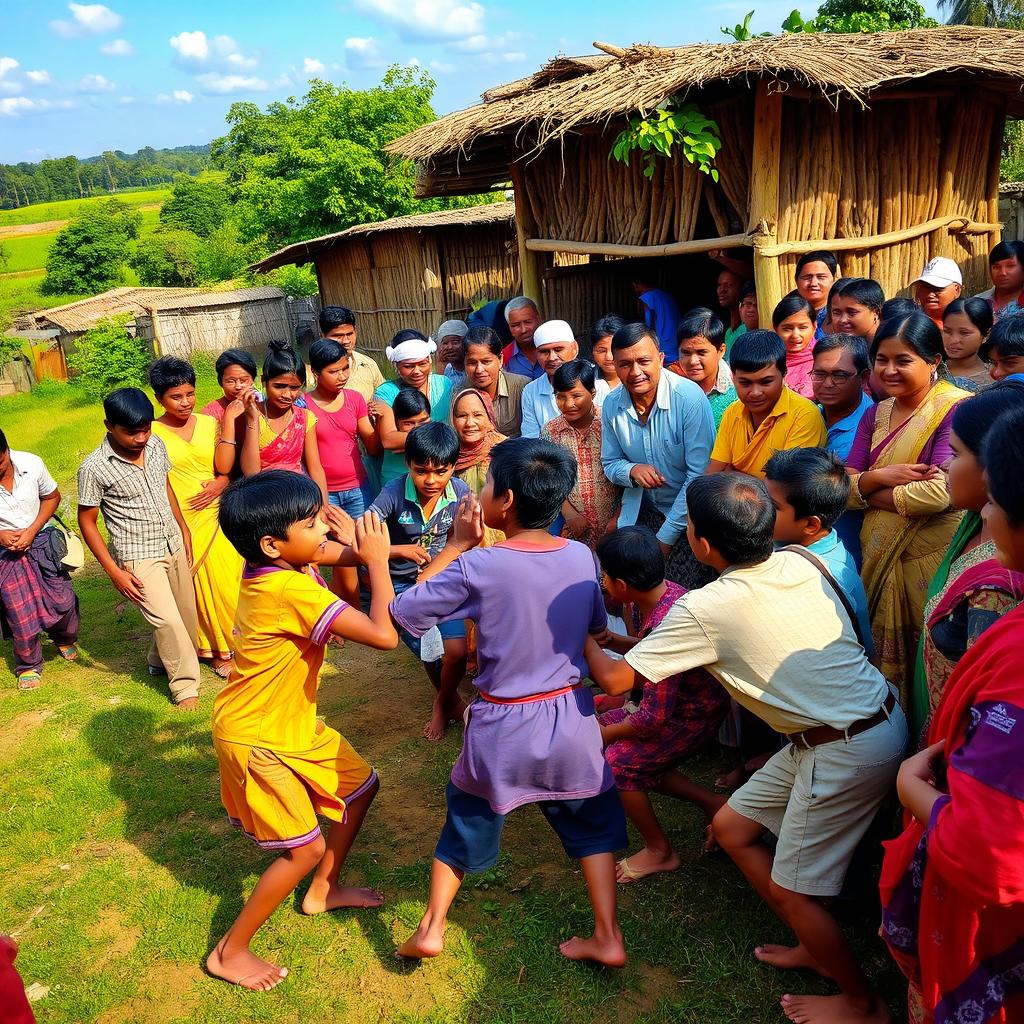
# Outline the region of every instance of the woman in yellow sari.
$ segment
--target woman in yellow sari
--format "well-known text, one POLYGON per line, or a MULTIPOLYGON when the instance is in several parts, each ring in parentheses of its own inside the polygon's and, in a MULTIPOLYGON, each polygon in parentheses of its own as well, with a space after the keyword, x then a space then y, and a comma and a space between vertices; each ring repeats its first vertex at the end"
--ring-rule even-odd
POLYGON ((153 423, 153 432, 165 445, 171 465, 169 481, 190 532, 193 556, 191 569, 196 599, 198 627, 195 639, 199 658, 210 661, 215 672, 224 679, 229 674, 233 649, 232 638, 242 570, 242 559, 218 527, 219 498, 230 478, 214 473, 214 452, 218 442, 218 423, 213 417, 195 414, 195 375, 191 366, 183 360, 168 356, 156 360, 150 367, 150 382, 157 399, 166 412, 153 423))
MULTIPOLYGON (((451 406, 451 423, 460 441, 460 450, 454 475, 463 481, 478 496, 484 487, 490 462, 491 448, 507 439, 496 428, 493 406, 490 397, 483 392, 473 388, 465 388, 456 395, 451 406)), ((492 546, 505 540, 504 533, 485 526, 483 546, 492 546)))
POLYGON ((898 688, 902 706, 910 708, 910 690, 928 588, 961 518, 961 512, 952 510, 943 472, 953 456, 950 440, 952 414, 957 403, 970 395, 939 376, 945 373, 941 331, 926 315, 916 312, 881 324, 870 347, 876 376, 887 397, 866 412, 861 421, 846 466, 852 480, 850 507, 866 510, 861 535, 863 551, 862 575, 867 593, 874 641, 883 674, 898 688))

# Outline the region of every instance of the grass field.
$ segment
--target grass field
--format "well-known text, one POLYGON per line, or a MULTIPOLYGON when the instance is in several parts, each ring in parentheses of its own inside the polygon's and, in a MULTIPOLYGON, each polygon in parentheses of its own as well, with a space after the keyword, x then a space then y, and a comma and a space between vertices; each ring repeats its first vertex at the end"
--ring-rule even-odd
MULTIPOLYGON (((144 673, 149 631, 134 606, 126 607, 91 562, 74 580, 82 605, 81 662, 67 665, 48 652, 42 688, 24 695, 15 691, 9 661, 0 668, 0 930, 14 931, 22 946, 18 964, 25 980, 50 990, 34 1009, 47 1024, 337 1022, 414 1024, 763 1024, 784 1020, 776 1002, 785 991, 828 991, 826 982, 803 975, 783 976, 753 960, 753 945, 787 938, 726 859, 699 856, 703 822, 691 808, 663 799, 658 806, 685 863, 677 873, 621 888, 621 922, 632 960, 617 973, 566 962, 556 943, 588 926, 588 907, 580 874, 533 807, 511 815, 498 868, 469 882, 453 907, 445 954, 412 970, 391 955, 423 911, 430 857, 444 814, 443 788, 461 739, 457 728, 438 746, 419 738, 430 703, 424 673, 403 649, 381 654, 353 645, 330 650, 319 697, 322 716, 343 731, 380 772, 382 788, 351 856, 349 878, 382 888, 388 899, 381 909, 304 918, 297 910, 302 895, 280 908, 257 938, 257 950, 290 967, 288 981, 266 995, 242 992, 204 976, 201 964, 269 859, 228 826, 221 807, 208 717, 219 680, 205 669, 200 709, 194 714, 173 711, 163 682, 144 673)), ((100 410, 77 402, 68 388, 49 384, 39 394, 0 399, 0 421, 12 445, 41 454, 66 495, 73 498, 76 465, 101 438, 100 410)), ((896 1014, 902 1014, 902 987, 877 938, 877 911, 868 886, 847 929, 871 976, 878 980, 896 1014)), ((693 773, 707 781, 718 767, 710 756, 695 763, 693 773)), ((200 390, 203 402, 217 393, 206 375, 200 390)))
POLYGON ((114 199, 134 207, 164 203, 170 194, 169 186, 154 189, 113 193, 109 195, 36 204, 9 210, 0 210, 0 226, 29 224, 59 220, 68 220, 82 212, 85 208, 114 199))

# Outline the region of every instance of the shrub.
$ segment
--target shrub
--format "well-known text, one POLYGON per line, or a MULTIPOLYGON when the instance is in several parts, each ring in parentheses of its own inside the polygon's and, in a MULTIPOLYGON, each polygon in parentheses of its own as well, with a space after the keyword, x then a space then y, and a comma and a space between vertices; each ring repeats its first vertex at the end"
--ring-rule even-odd
POLYGON ((142 217, 139 212, 116 200, 112 200, 89 210, 71 222, 58 233, 49 250, 46 261, 46 275, 42 287, 43 294, 80 293, 94 293, 105 290, 118 282, 121 277, 130 241, 137 238, 142 217))
POLYGON ((144 341, 131 335, 127 329, 130 316, 102 320, 80 338, 75 349, 68 357, 69 367, 78 373, 71 381, 82 390, 90 401, 99 401, 116 388, 132 386, 143 388, 147 385, 147 370, 150 358, 144 341))
POLYGON ((149 286, 194 286, 199 280, 199 262, 202 240, 192 231, 177 229, 160 229, 152 234, 141 238, 136 245, 130 264, 138 275, 141 284, 149 286))

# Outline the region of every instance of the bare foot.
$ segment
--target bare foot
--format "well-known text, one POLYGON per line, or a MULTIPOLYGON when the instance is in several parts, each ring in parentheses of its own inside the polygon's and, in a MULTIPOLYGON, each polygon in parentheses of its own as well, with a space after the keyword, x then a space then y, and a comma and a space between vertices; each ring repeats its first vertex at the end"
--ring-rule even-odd
POLYGON ((813 971, 826 978, 831 978, 830 974, 823 970, 809 953, 802 945, 788 946, 773 944, 766 944, 754 948, 754 955, 759 961, 780 969, 800 969, 813 971))
POLYGON ((721 849, 715 836, 714 831, 713 824, 709 823, 706 827, 705 832, 705 839, 702 850, 705 855, 713 855, 721 852, 721 849))
POLYGON ((462 698, 458 696, 448 704, 445 710, 446 719, 447 723, 457 723, 463 721, 467 705, 462 698))
POLYGON ((338 885, 318 887, 313 882, 304 897, 301 908, 303 913, 311 915, 342 908, 373 908, 381 906, 384 900, 383 894, 374 889, 338 885))
POLYGON ((431 718, 424 727, 423 732, 424 737, 429 741, 434 742, 438 742, 443 739, 446 728, 446 716, 444 708, 435 700, 432 710, 431 718))
POLYGON ((232 659, 213 659, 211 663, 211 668, 218 677, 225 679, 229 677, 231 671, 232 663, 232 659))
POLYGON ((184 698, 184 699, 176 703, 175 706, 177 710, 186 711, 195 709, 199 704, 199 698, 196 696, 184 698))
POLYGON ((421 923, 420 927, 397 949, 395 955, 400 958, 421 959, 434 957, 440 954, 443 948, 444 925, 439 928, 427 928, 421 923))
POLYGON ((575 936, 559 945, 559 949, 563 956, 573 961, 592 961, 608 967, 620 968, 626 965, 627 957, 621 933, 617 930, 606 938, 600 939, 594 936, 585 940, 575 936))
POLYGON ((829 996, 791 995, 782 996, 780 1003, 787 1018, 795 1024, 891 1024, 892 1018, 888 1009, 882 1001, 875 996, 869 1005, 856 1004, 844 995, 829 996))
POLYGON ((681 861, 675 851, 670 849, 666 854, 659 854, 645 847, 631 856, 618 861, 616 865, 616 881, 620 884, 628 884, 657 873, 674 871, 681 866, 681 861))
POLYGON ((716 778, 714 784, 716 788, 731 790, 739 787, 747 780, 747 773, 744 767, 740 766, 716 778))
POLYGON ((207 957, 206 966, 209 973, 215 977, 254 991, 267 991, 281 983, 287 975, 287 968, 283 968, 262 959, 246 949, 238 953, 224 956, 221 943, 207 957))

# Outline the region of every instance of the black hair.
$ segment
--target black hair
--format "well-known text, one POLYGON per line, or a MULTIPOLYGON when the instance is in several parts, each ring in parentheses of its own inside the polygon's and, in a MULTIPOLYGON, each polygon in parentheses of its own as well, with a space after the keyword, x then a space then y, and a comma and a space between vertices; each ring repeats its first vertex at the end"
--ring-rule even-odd
POLYGON ((704 337, 715 349, 721 349, 725 342, 725 327, 720 318, 710 309, 706 307, 696 307, 686 313, 677 326, 676 337, 679 343, 695 337, 704 337))
POLYGON ((309 477, 286 470, 268 470, 235 481, 225 490, 220 499, 218 517, 220 528, 241 556, 251 563, 257 564, 267 561, 259 543, 265 535, 284 541, 291 525, 317 516, 322 506, 322 497, 319 487, 309 477))
POLYGON ((571 390, 578 381, 586 390, 594 392, 596 385, 597 366, 588 360, 582 359, 576 359, 559 365, 552 379, 553 392, 559 393, 571 390))
POLYGON ((979 330, 983 340, 992 328, 994 320, 994 315, 991 307, 986 300, 976 296, 967 298, 960 297, 952 301, 943 312, 943 322, 951 314, 964 314, 973 326, 979 330))
POLYGON ((592 347, 605 337, 612 336, 622 327, 626 325, 626 321, 614 314, 608 314, 595 321, 589 330, 589 342, 592 347))
POLYGON ((990 353, 994 352, 998 355, 1004 357, 1024 356, 1024 317, 1011 316, 1004 318, 994 325, 990 333, 979 349, 978 354, 982 360, 989 361, 990 353))
POLYGON ((658 336, 653 328, 639 322, 630 322, 618 329, 612 337, 612 351, 617 352, 634 346, 644 340, 650 339, 656 348, 660 347, 658 336))
POLYGON ((186 361, 178 357, 168 355, 160 357, 150 365, 148 373, 149 382, 157 399, 161 398, 166 391, 188 383, 194 387, 196 383, 196 376, 193 367, 186 361))
POLYGON ((1009 259, 1014 259, 1024 268, 1024 241, 1013 239, 997 243, 990 252, 989 259, 989 265, 1009 259))
POLYGON ((153 421, 155 415, 153 405, 144 392, 137 388, 129 387, 116 390, 107 396, 103 402, 104 415, 105 421, 114 426, 118 426, 128 429, 140 429, 153 421))
POLYGON ((276 339, 269 342, 267 351, 262 368, 262 376, 264 381, 268 381, 280 376, 295 375, 303 385, 306 380, 306 367, 297 351, 285 340, 276 339))
POLYGON ((413 340, 428 341, 427 336, 418 330, 410 328, 407 328, 398 330, 393 336, 388 347, 394 348, 406 341, 413 340))
POLYGON ((255 380, 258 372, 256 361, 250 352, 245 350, 232 348, 224 351, 219 355, 215 363, 215 367, 218 383, 222 383, 224 375, 228 368, 234 365, 241 367, 255 380))
POLYGON ((410 387, 401 387, 394 400, 392 408, 396 424, 398 420, 410 418, 424 412, 428 415, 432 414, 429 400, 418 389, 410 387))
POLYGON ((5 434, 1 429, 0 432, 0 454, 8 452, 10 449, 10 447, 5 434))
POLYGON ((564 447, 539 439, 519 437, 507 440, 493 448, 489 471, 493 484, 493 494, 499 498, 511 491, 514 495, 514 510, 519 526, 525 529, 546 529, 556 520, 564 503, 576 482, 577 464, 571 453, 564 447))
POLYGON ((773 327, 777 329, 780 324, 789 317, 802 312, 809 318, 811 324, 815 326, 817 314, 812 304, 795 291, 783 298, 776 306, 772 315, 773 327))
POLYGON ((752 373, 772 365, 785 375, 787 369, 785 344, 775 332, 763 329, 747 331, 735 340, 730 353, 729 364, 733 373, 739 372, 752 373))
POLYGON ((462 349, 464 356, 468 354, 469 347, 474 345, 486 347, 492 354, 501 358, 504 346, 502 340, 498 333, 489 327, 483 326, 477 326, 470 328, 462 340, 462 349))
POLYGON ((318 320, 321 334, 325 335, 330 331, 340 326, 349 325, 356 327, 356 313, 350 309, 342 306, 325 306, 320 311, 318 320))
POLYGON ((839 271, 839 266, 837 258, 833 252, 826 250, 816 250, 807 253, 800 257, 796 265, 794 277, 799 278, 801 272, 805 266, 811 263, 818 262, 824 263, 828 269, 831 275, 835 278, 839 271))
POLYGON ((830 303, 833 295, 850 298, 876 313, 880 313, 885 300, 884 291, 878 282, 869 278, 854 277, 844 280, 838 288, 834 288, 829 297, 830 303))
POLYGON ((460 441, 454 429, 446 423, 430 422, 417 427, 406 435, 404 453, 406 464, 417 463, 431 465, 440 468, 454 465, 458 457, 460 449, 460 441))
POLYGON ((757 293, 756 288, 756 282, 748 280, 741 286, 740 293, 740 301, 748 296, 752 295, 756 297, 757 293))
POLYGON ((981 458, 985 439, 994 421, 1004 412, 1010 409, 1024 407, 1024 383, 1013 381, 1002 381, 969 398, 963 400, 956 405, 951 426, 956 435, 976 458, 981 458))
POLYGON ((650 591, 665 581, 665 561, 661 546, 656 536, 649 528, 642 526, 627 526, 605 535, 597 542, 596 553, 603 571, 612 579, 620 580, 632 589, 643 592, 650 591))
POLYGON ((852 278, 841 277, 835 280, 829 290, 827 301, 827 306, 830 310, 833 297, 838 294, 840 289, 846 285, 852 278))
POLYGON ((813 353, 816 358, 819 353, 825 353, 839 349, 845 349, 849 351, 857 373, 861 374, 871 370, 871 360, 867 342, 863 337, 846 334, 825 335, 825 337, 816 342, 813 353))
POLYGON ((875 359, 882 342, 891 339, 899 340, 925 362, 930 363, 943 359, 945 355, 941 330, 927 315, 919 310, 904 317, 887 320, 880 324, 870 348, 871 359, 875 359))
POLYGON ((846 509, 851 485, 843 463, 833 454, 822 448, 795 448, 777 451, 765 464, 765 477, 783 487, 788 502, 793 508, 796 518, 803 519, 815 516, 820 520, 823 529, 830 530, 846 509))
POLYGON ((905 296, 898 296, 887 300, 883 304, 879 314, 881 322, 897 317, 905 317, 915 312, 919 312, 920 308, 913 300, 905 296))
POLYGON ((327 366, 345 359, 349 360, 349 351, 334 339, 326 338, 319 338, 310 345, 308 354, 310 365, 314 372, 319 373, 327 366))
POLYGON ((686 495, 689 521, 696 536, 703 539, 731 565, 751 565, 763 562, 772 554, 774 547, 775 510, 765 485, 760 479, 734 472, 722 472, 698 477, 688 485, 686 495))
POLYGON ((1024 433, 1024 408, 1015 408, 1003 413, 991 427, 984 444, 984 462, 986 466, 988 492, 992 501, 1003 510, 1010 524, 1017 529, 1024 523, 1024 446, 1019 442, 1024 433))

